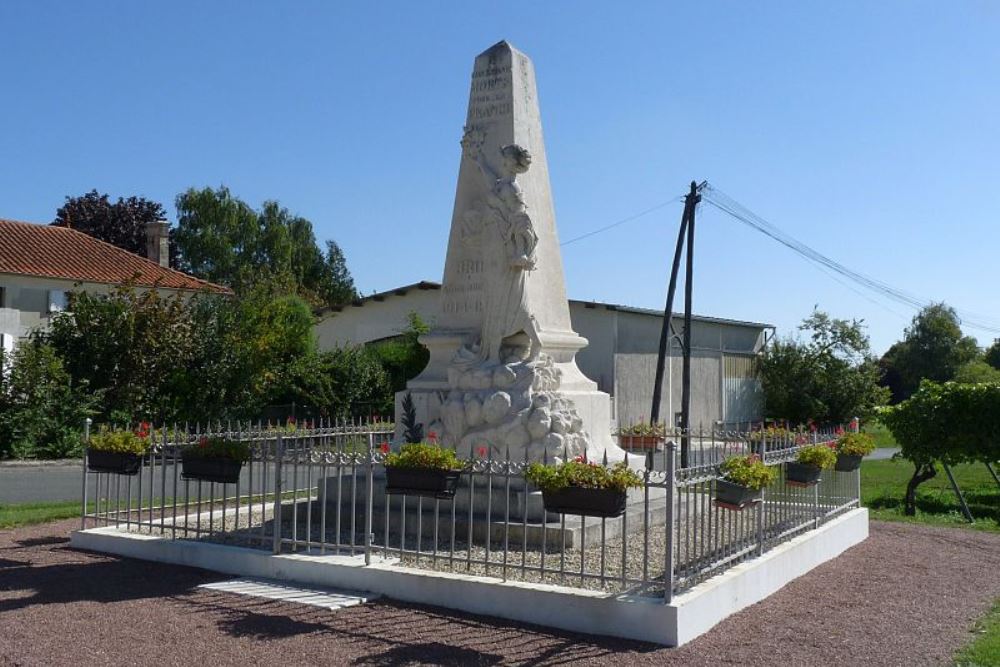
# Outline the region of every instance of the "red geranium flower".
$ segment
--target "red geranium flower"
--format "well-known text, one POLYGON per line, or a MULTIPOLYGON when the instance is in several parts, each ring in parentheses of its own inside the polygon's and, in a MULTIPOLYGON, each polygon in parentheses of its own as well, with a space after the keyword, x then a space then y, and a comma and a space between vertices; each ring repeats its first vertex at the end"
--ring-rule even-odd
POLYGON ((434 442, 437 440, 437 436, 436 432, 432 431, 431 430, 428 434, 428 440, 432 442, 434 442))
POLYGON ((382 443, 380 447, 382 452, 387 454, 390 450, 390 446, 388 442, 387 441, 382 443))

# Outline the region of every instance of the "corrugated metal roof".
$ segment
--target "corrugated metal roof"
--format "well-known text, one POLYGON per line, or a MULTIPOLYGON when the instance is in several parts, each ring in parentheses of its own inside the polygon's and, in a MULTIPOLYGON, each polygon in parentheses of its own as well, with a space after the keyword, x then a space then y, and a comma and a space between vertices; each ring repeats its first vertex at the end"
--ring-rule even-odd
POLYGON ((205 290, 217 292, 231 292, 228 288, 205 281, 176 270, 164 267, 150 260, 69 228, 0 219, 0 274, 10 274, 107 284, 119 284, 131 281, 138 286, 190 290, 205 290))
MULTIPOLYGON (((442 284, 432 281, 421 281, 393 289, 371 294, 350 302, 331 307, 321 308, 316 311, 318 315, 329 312, 339 312, 348 307, 360 307, 369 302, 373 301, 380 302, 391 296, 402 296, 411 290, 441 290, 442 284)), ((603 302, 568 299, 569 303, 581 304, 586 308, 601 308, 658 317, 662 318, 663 312, 659 310, 603 302)), ((723 318, 700 315, 692 315, 693 319, 703 322, 747 327, 761 329, 775 329, 774 325, 764 323, 723 318)), ((675 312, 673 317, 683 317, 682 313, 675 312)))

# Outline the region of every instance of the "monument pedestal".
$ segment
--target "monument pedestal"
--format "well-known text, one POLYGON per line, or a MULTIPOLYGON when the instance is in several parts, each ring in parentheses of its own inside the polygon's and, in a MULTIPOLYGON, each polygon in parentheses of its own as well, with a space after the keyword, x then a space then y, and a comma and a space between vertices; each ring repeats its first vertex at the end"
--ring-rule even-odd
MULTIPOLYGON (((477 476, 471 494, 468 476, 463 477, 453 500, 438 500, 407 495, 404 509, 402 495, 385 495, 385 476, 380 472, 373 476, 372 523, 376 543, 385 543, 386 517, 388 512, 388 543, 398 545, 404 531, 408 541, 420 536, 432 544, 436 534, 440 550, 449 551, 453 524, 456 540, 461 549, 468 540, 471 525, 473 545, 483 546, 489 533, 492 543, 503 543, 505 536, 514 551, 519 550, 524 543, 529 550, 557 551, 577 549, 582 544, 599 544, 603 533, 605 540, 643 530, 645 525, 662 525, 666 515, 666 489, 649 488, 649 516, 645 517, 645 499, 643 490, 629 490, 625 518, 605 519, 564 515, 545 511, 541 492, 513 484, 508 497, 504 478, 498 474, 490 485, 483 476, 477 476)), ((337 476, 330 476, 319 482, 318 504, 326 504, 328 529, 332 529, 339 506, 344 527, 350 525, 352 508, 361 513, 367 499, 364 483, 351 484, 351 476, 346 472, 339 485, 337 476)), ((364 525, 358 515, 355 526, 364 525)))

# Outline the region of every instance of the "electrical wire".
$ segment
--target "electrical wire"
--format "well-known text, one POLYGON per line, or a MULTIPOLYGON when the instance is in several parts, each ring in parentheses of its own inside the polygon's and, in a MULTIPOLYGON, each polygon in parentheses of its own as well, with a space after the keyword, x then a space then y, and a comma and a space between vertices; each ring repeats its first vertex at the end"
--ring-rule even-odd
MULTIPOLYGON (((702 200, 738 221, 767 236, 808 260, 818 265, 833 277, 840 276, 879 296, 918 310, 922 309, 933 302, 931 300, 915 295, 854 270, 830 258, 796 239, 712 185, 706 184, 702 191, 702 200)), ((1000 321, 973 313, 955 310, 964 325, 996 334, 1000 334, 1000 321)))

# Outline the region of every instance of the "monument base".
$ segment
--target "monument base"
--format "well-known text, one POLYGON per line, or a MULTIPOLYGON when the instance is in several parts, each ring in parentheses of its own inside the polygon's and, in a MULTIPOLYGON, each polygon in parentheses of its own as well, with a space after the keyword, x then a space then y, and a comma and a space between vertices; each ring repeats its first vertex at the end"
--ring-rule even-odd
MULTIPOLYGON (((436 536, 443 550, 448 550, 453 528, 458 542, 467 542, 471 526, 473 544, 485 545, 488 530, 491 542, 508 540, 512 544, 550 551, 573 550, 584 544, 597 544, 603 535, 606 540, 641 530, 645 521, 659 526, 666 517, 666 494, 664 489, 650 488, 647 518, 644 491, 629 490, 627 508, 624 517, 608 519, 545 512, 541 492, 526 488, 512 480, 508 496, 506 480, 498 474, 490 485, 485 478, 477 478, 471 491, 468 478, 463 478, 453 500, 441 500, 411 496, 402 496, 385 494, 385 475, 378 474, 373 477, 372 525, 378 539, 382 540, 388 524, 389 543, 398 543, 400 534, 405 533, 407 540, 414 539, 419 533, 422 539, 433 541, 436 536)), ((350 474, 340 478, 332 476, 319 480, 317 505, 326 505, 329 527, 339 509, 342 517, 350 517, 352 510, 360 512, 367 499, 364 483, 352 485, 350 474)))

